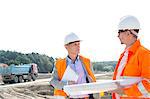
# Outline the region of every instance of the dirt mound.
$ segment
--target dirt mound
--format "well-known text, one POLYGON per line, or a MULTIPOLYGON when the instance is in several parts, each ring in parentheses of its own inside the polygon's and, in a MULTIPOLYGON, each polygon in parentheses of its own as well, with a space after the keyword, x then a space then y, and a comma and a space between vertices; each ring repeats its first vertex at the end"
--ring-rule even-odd
POLYGON ((44 84, 33 84, 35 85, 30 84, 26 84, 26 87, 25 85, 17 87, 10 87, 0 88, 0 99, 10 99, 11 96, 11 99, 54 99, 54 97, 52 97, 53 93, 53 88, 48 85, 47 83, 42 83, 44 84))

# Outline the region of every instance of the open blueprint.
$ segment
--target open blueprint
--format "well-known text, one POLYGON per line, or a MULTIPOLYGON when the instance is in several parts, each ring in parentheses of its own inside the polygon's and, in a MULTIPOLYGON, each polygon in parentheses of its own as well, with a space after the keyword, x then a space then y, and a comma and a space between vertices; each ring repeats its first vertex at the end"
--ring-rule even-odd
POLYGON ((117 84, 115 83, 118 83, 122 86, 127 87, 131 86, 133 84, 137 83, 141 81, 141 78, 136 77, 134 78, 123 79, 115 80, 104 80, 99 82, 89 83, 80 84, 72 85, 68 85, 64 86, 64 91, 69 95, 79 95, 86 94, 97 93, 102 92, 109 91, 117 89, 117 84))

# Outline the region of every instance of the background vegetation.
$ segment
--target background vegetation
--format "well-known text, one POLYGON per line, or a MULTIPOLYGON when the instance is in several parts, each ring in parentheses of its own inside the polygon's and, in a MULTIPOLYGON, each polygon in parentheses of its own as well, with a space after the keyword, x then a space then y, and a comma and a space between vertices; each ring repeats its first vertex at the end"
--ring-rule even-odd
MULTIPOLYGON (((52 57, 50 57, 46 55, 42 55, 37 53, 33 53, 25 54, 13 51, 8 51, 0 50, 0 63, 4 63, 9 65, 14 64, 16 65, 23 64, 36 63, 38 66, 40 74, 41 73, 43 73, 52 72, 54 65, 55 59, 52 57)), ((106 61, 102 62, 94 62, 92 63, 94 71, 97 72, 112 72, 114 69, 115 64, 116 66, 116 61, 106 61)))
POLYGON ((101 62, 94 62, 92 63, 94 71, 97 72, 113 72, 116 65, 117 61, 105 61, 101 62))
POLYGON ((0 53, 0 63, 4 63, 8 65, 14 64, 16 65, 23 64, 36 63, 38 66, 39 72, 44 72, 42 73, 47 72, 51 72, 53 68, 54 64, 54 60, 53 57, 50 57, 45 55, 41 55, 37 53, 24 54, 22 53, 15 52, 9 51, 5 51, 1 50, 0 53))

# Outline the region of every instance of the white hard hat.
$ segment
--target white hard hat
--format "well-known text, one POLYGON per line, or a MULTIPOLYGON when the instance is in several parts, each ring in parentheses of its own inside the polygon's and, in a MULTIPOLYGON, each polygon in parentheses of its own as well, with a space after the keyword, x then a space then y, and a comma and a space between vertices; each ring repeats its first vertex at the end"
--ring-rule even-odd
POLYGON ((127 15, 129 16, 126 16, 122 17, 120 21, 118 26, 118 30, 132 29, 140 29, 140 24, 137 18, 133 16, 127 15))
POLYGON ((67 35, 66 36, 64 40, 64 45, 68 44, 68 43, 77 41, 81 41, 78 36, 74 33, 71 33, 67 35))

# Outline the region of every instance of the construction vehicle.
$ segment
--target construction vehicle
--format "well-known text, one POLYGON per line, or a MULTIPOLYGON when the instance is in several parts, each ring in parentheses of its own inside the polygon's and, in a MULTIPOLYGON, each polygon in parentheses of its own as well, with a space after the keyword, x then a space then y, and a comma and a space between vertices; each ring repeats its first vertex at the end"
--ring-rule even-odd
POLYGON ((38 71, 37 64, 32 63, 32 64, 15 65, 11 65, 6 67, 1 67, 1 72, 2 78, 4 83, 19 83, 33 80, 34 81, 35 81, 38 75, 38 71))

